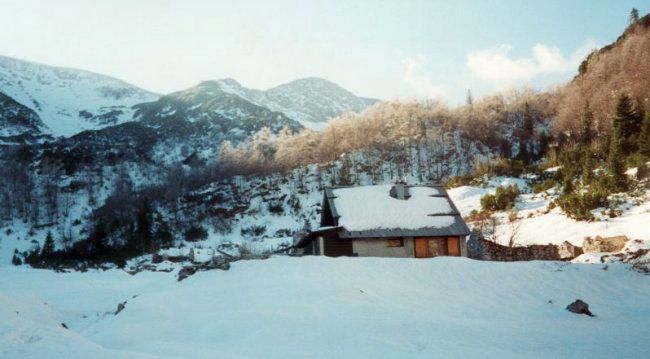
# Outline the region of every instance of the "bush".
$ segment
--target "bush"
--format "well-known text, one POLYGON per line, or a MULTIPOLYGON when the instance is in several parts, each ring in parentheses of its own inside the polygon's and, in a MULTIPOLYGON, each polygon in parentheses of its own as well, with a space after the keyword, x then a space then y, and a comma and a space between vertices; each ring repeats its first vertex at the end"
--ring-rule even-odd
POLYGON ((521 175, 524 171, 525 167, 523 161, 501 158, 500 159, 493 161, 487 163, 479 164, 477 171, 476 170, 478 176, 486 175, 491 176, 506 176, 517 177, 521 175))
POLYGON ((493 211, 508 210, 514 207, 516 200, 520 193, 517 185, 513 185, 509 186, 498 186, 494 195, 488 194, 481 198, 481 206, 483 210, 489 211, 493 211))
POLYGON ((246 228, 242 227, 240 231, 240 232, 242 236, 251 236, 258 237, 263 235, 266 231, 266 227, 261 225, 253 225, 250 227, 246 228))
POLYGON ((561 196, 557 199, 557 203, 568 216, 574 219, 590 221, 594 219, 594 217, 591 211, 599 207, 604 206, 607 202, 607 193, 600 191, 586 191, 588 192, 581 193, 575 192, 561 196))
POLYGON ((557 182, 553 179, 547 179, 543 181, 536 183, 532 186, 532 191, 535 193, 540 193, 548 190, 552 188, 556 185, 557 182))
POLYGON ((280 201, 270 201, 268 204, 268 209, 269 213, 277 215, 283 214, 284 212, 284 207, 282 202, 280 201))
POLYGON ((202 227, 200 226, 193 227, 195 226, 192 227, 185 231, 185 239, 188 241, 192 242, 207 239, 208 235, 207 231, 202 227))

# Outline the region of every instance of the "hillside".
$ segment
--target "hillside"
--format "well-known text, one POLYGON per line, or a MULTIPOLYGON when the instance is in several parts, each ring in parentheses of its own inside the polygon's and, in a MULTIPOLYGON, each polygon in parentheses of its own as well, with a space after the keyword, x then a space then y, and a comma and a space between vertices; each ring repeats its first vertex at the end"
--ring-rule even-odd
POLYGON ((496 263, 456 258, 412 259, 288 257, 236 262, 229 271, 201 272, 178 284, 173 273, 142 273, 132 276, 119 270, 60 273, 11 267, 0 269, 0 357, 41 357, 148 358, 233 357, 400 358, 463 357, 467 358, 578 357, 602 358, 637 357, 650 350, 645 334, 648 324, 650 282, 647 276, 631 271, 624 265, 593 265, 546 262, 496 263), (568 313, 564 308, 577 298, 586 301, 596 317, 568 313), (124 309, 115 315, 118 303, 124 303, 124 309))
POLYGON ((139 103, 156 100, 159 95, 148 92, 125 82, 111 77, 81 70, 56 67, 0 56, 0 90, 20 103, 36 112, 46 126, 45 132, 54 136, 69 136, 87 129, 96 129, 131 120, 133 113, 131 106, 139 103))
POLYGON ((650 57, 650 15, 646 15, 628 27, 620 37, 613 43, 593 52, 583 61, 574 79, 560 90, 555 126, 558 132, 569 130, 576 132, 580 129, 584 108, 587 101, 595 115, 596 123, 601 132, 609 133, 617 101, 621 94, 626 94, 635 100, 640 102, 642 107, 650 106, 650 88, 646 85, 650 83, 650 62, 646 60, 650 57))
POLYGON ((23 105, 1 92, 0 93, 0 142, 18 142, 18 143, 38 137, 44 129, 44 125, 39 116, 34 111, 23 105))

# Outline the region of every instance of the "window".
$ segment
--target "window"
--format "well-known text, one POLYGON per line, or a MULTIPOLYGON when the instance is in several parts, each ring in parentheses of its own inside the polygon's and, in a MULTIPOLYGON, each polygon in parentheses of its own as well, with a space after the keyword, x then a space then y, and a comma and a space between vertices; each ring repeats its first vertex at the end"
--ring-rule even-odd
POLYGON ((403 239, 401 238, 391 238, 387 240, 387 247, 403 247, 404 245, 403 239))

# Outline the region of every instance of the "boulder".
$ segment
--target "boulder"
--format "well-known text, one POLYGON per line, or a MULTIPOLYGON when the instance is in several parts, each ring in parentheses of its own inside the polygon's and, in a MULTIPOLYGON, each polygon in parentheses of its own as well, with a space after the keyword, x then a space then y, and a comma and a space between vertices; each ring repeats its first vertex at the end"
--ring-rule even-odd
POLYGON ((152 263, 157 264, 162 262, 164 258, 163 257, 163 256, 157 253, 154 253, 152 259, 152 263))
POLYGON ((580 314, 584 314, 590 316, 594 316, 590 311, 589 309, 589 305, 585 302, 579 299, 577 299, 577 300, 567 306, 566 309, 567 310, 573 313, 580 314))
POLYGON ((122 303, 120 303, 118 304, 116 312, 115 311, 114 315, 118 315, 121 311, 125 309, 125 306, 127 302, 126 301, 122 303))
POLYGON ((575 246, 568 242, 569 241, 565 241, 559 245, 558 248, 558 254, 560 258, 561 259, 565 260, 569 260, 573 259, 577 257, 583 253, 583 251, 581 247, 575 246))
POLYGON ((184 267, 179 271, 178 276, 178 281, 181 281, 192 275, 196 273, 196 268, 191 266, 187 266, 189 267, 184 267))
POLYGON ((584 253, 591 253, 614 252, 618 252, 622 250, 626 243, 629 239, 625 236, 603 237, 597 236, 594 238, 588 237, 584 239, 583 244, 583 249, 584 253))

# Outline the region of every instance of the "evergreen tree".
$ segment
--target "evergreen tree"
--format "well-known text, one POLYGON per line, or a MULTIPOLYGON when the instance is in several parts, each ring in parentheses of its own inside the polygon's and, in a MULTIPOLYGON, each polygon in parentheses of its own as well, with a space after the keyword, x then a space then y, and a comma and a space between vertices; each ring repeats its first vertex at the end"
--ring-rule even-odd
POLYGON ((51 258, 54 253, 55 249, 55 246, 53 237, 51 231, 48 231, 46 237, 43 247, 41 251, 41 257, 45 259, 51 258))
POLYGON ((637 9, 633 7, 630 13, 628 21, 629 21, 629 25, 631 25, 635 23, 639 20, 639 13, 637 9))
POLYGON ((615 135, 612 138, 610 145, 608 160, 608 171, 612 181, 612 190, 619 191, 623 191, 627 189, 627 180, 625 172, 625 167, 623 157, 623 148, 621 138, 615 135))
POLYGON ((583 145, 587 145, 591 144, 594 136, 593 129, 593 121, 594 123, 593 113, 590 108, 589 102, 586 100, 583 113, 583 121, 581 135, 581 141, 583 145))
POLYGON ((613 138, 617 138, 617 141, 620 142, 621 151, 624 156, 630 154, 634 144, 630 142, 630 138, 639 130, 638 122, 638 114, 629 96, 624 94, 619 97, 613 124, 613 138))
POLYGON ((586 184, 592 181, 594 177, 593 173, 595 165, 590 152, 585 153, 585 158, 583 162, 583 172, 582 174, 583 184, 586 184))
POLYGON ((21 265, 22 265, 22 261, 15 252, 12 258, 12 264, 16 266, 21 265))
POLYGON ((136 226, 134 240, 136 241, 135 246, 140 252, 152 251, 152 222, 151 218, 152 208, 149 200, 145 197, 143 200, 136 217, 136 226))
POLYGON ((645 111, 645 117, 643 122, 642 127, 638 140, 638 151, 643 155, 650 157, 650 111, 645 111))

